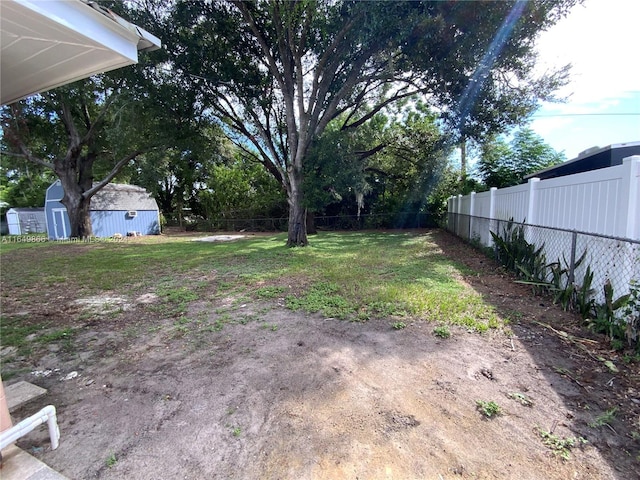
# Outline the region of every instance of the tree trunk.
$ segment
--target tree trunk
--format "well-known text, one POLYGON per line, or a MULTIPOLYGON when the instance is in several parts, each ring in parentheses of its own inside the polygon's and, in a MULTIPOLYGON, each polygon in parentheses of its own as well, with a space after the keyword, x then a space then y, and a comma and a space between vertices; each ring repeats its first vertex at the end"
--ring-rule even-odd
POLYGON ((313 212, 308 210, 307 209, 306 216, 306 226, 307 234, 309 235, 313 235, 317 234, 317 229, 315 223, 315 216, 313 212))
POLYGON ((289 218, 287 247, 305 246, 308 244, 306 224, 306 210, 303 205, 302 178, 301 168, 297 168, 294 166, 288 170, 288 181, 287 190, 289 209, 289 218))
POLYGON ((461 152, 461 182, 463 189, 466 182, 467 176, 467 160, 466 141, 466 137, 463 136, 461 140, 460 146, 461 152))
POLYGON ((85 199, 81 192, 75 191, 69 192, 72 188, 65 187, 65 194, 61 202, 66 207, 70 223, 70 237, 84 239, 93 236, 91 219, 90 218, 90 199, 85 199))

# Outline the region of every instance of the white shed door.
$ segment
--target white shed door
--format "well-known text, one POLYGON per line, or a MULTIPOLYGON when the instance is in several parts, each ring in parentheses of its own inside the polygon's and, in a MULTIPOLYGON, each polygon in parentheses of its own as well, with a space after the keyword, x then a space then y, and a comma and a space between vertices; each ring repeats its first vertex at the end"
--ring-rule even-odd
POLYGON ((66 230, 64 213, 65 215, 65 209, 52 209, 55 237, 57 239, 68 238, 68 234, 66 230))

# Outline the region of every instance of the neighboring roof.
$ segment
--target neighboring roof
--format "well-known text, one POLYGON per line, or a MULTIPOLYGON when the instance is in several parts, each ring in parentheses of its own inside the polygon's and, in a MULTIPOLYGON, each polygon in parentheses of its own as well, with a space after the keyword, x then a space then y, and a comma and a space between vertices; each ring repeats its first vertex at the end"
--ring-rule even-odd
POLYGON ((35 93, 48 90, 95 74, 133 64, 138 62, 138 51, 160 49, 161 42, 157 37, 89 0, 0 0, 0 6, 1 56, 0 105, 8 104, 35 93))
POLYGON ((594 170, 622 164, 622 160, 629 156, 636 155, 640 155, 640 141, 635 141, 626 143, 614 144, 604 147, 592 147, 582 152, 575 158, 528 175, 524 179, 525 181, 531 178, 535 178, 546 179, 594 170))
POLYGON ((7 212, 7 213, 11 212, 20 213, 44 213, 44 208, 42 207, 19 207, 17 208, 10 208, 7 212))
POLYGON ((158 210, 158 206, 154 198, 143 188, 135 185, 117 184, 108 184, 94 195, 91 200, 90 211, 123 211, 146 210, 158 210))

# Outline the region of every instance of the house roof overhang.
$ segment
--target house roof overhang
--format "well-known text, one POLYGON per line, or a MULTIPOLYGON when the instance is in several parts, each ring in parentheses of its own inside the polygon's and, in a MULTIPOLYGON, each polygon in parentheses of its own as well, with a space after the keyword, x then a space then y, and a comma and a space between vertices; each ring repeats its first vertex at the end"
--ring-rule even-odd
POLYGON ((0 59, 0 105, 8 104, 33 94, 44 91, 96 74, 136 63, 139 51, 154 50, 161 47, 160 40, 148 32, 89 0, 1 0, 0 5, 0 59))

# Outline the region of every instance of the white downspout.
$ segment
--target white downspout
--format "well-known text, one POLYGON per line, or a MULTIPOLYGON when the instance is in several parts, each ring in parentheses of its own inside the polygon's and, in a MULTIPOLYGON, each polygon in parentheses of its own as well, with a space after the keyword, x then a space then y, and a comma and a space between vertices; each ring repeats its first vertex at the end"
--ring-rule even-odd
POLYGON ((42 424, 47 423, 48 426, 52 449, 56 449, 58 447, 60 436, 59 428, 57 423, 56 408, 52 405, 48 405, 37 413, 20 422, 11 428, 1 433, 0 434, 0 451, 20 438, 29 433, 42 424))

